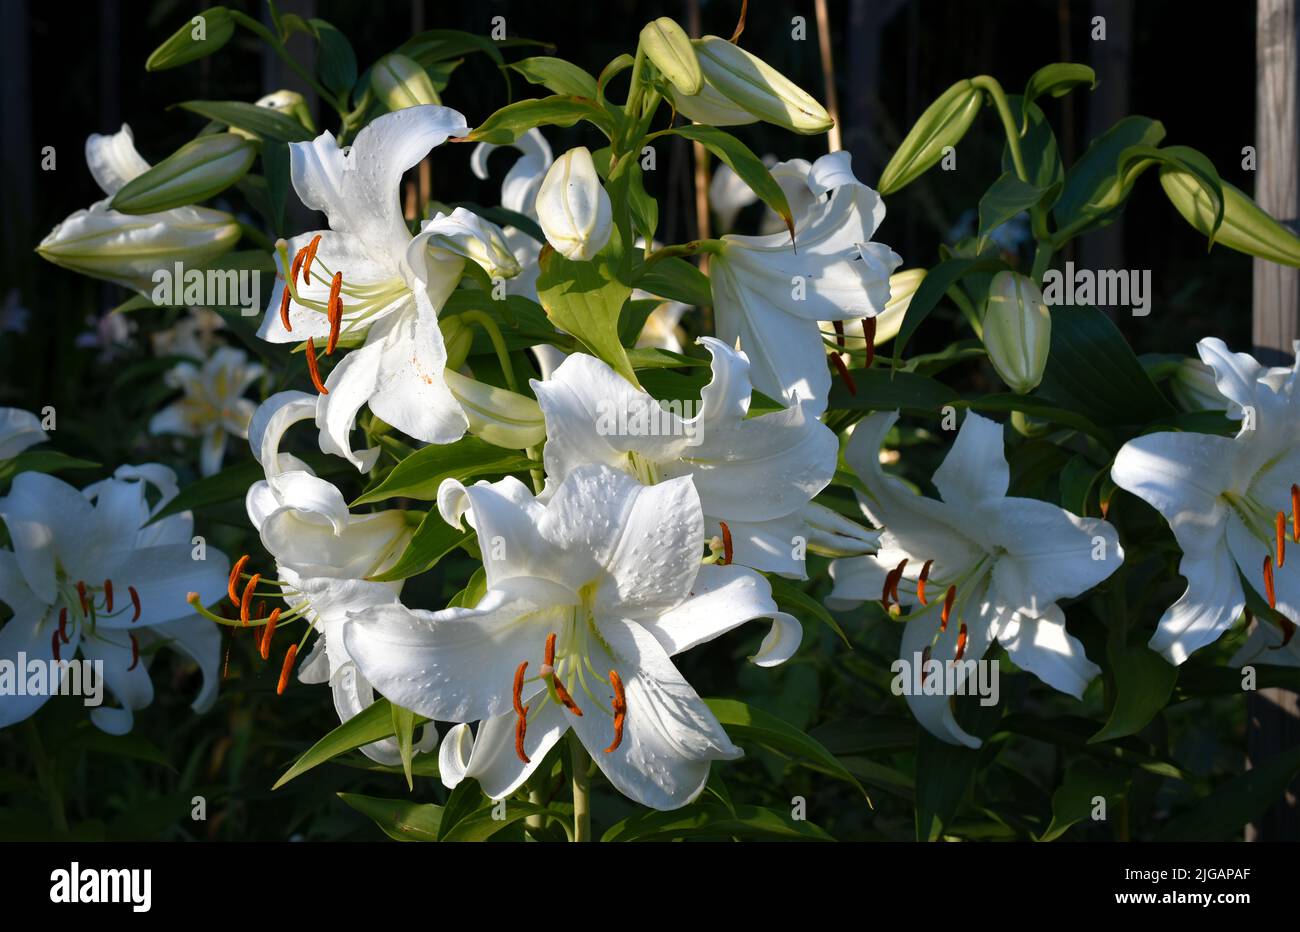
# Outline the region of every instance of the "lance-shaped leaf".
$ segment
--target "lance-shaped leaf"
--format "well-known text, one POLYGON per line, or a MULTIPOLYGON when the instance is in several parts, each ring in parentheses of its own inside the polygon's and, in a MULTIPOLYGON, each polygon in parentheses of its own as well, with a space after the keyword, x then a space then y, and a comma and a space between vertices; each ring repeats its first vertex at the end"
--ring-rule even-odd
POLYGON ((272 109, 241 101, 211 101, 199 100, 183 102, 177 106, 222 124, 245 130, 265 139, 273 139, 285 142, 309 141, 314 135, 296 120, 272 109))
POLYGON ((592 123, 609 138, 613 138, 617 128, 613 115, 592 100, 581 97, 557 95, 549 97, 519 101, 501 108, 487 118, 468 135, 467 140, 502 145, 513 143, 530 129, 545 125, 570 127, 582 120, 592 123))
MULTIPOLYGON (((1027 83, 1023 96, 1024 101, 1028 104, 1032 103, 1039 97, 1045 94, 1055 97, 1061 97, 1075 88, 1086 84, 1091 89, 1096 87, 1096 74, 1090 67, 1075 63, 1054 63, 1042 67, 1032 75, 1027 83)), ((1021 127, 1021 137, 1025 135, 1028 128, 1028 120, 1022 118, 1021 127)))
POLYGON ((706 125, 692 125, 674 128, 671 132, 703 145, 711 153, 735 172, 767 206, 780 216, 793 237, 794 233, 793 217, 784 192, 761 159, 738 139, 725 131, 706 125))
POLYGON ((532 84, 544 86, 557 95, 596 99, 598 90, 596 79, 588 72, 567 60, 548 56, 535 56, 511 63, 508 67, 521 75, 532 84))
POLYGON ((1063 189, 1054 206, 1054 216, 1059 227, 1070 230, 1074 234, 1108 223, 1130 193, 1133 179, 1125 177, 1120 160, 1126 151, 1135 146, 1155 147, 1166 136, 1163 124, 1141 116, 1131 116, 1123 119, 1095 139, 1066 175, 1063 189))
POLYGON ((630 287, 619 279, 616 273, 617 256, 622 252, 620 238, 616 226, 605 249, 589 262, 573 262, 548 247, 543 248, 539 258, 540 272, 537 282, 539 299, 552 323, 581 342, 591 353, 604 361, 635 385, 636 380, 619 336, 619 315, 631 292, 630 287))

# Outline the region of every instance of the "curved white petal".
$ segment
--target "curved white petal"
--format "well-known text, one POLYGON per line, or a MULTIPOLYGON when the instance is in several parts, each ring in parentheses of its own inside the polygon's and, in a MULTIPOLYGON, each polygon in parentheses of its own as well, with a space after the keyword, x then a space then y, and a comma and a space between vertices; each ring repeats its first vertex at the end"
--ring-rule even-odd
POLYGON ((1178 571, 1189 582, 1186 591, 1160 618, 1155 632, 1148 646, 1174 665, 1180 665, 1196 650, 1218 639, 1240 615, 1246 603, 1236 565, 1222 541, 1219 546, 1184 552, 1178 571))
POLYGON ((454 479, 446 479, 439 488, 437 502, 440 514, 447 523, 458 528, 463 528, 462 518, 467 515, 469 523, 477 531, 488 589, 496 589, 504 580, 518 576, 544 576, 548 560, 547 545, 537 529, 545 509, 516 477, 506 477, 494 483, 481 481, 469 487, 454 479))
POLYGON ((140 156, 134 145, 132 132, 128 124, 123 123, 120 131, 114 134, 93 134, 88 137, 85 146, 85 155, 88 167, 97 184, 105 194, 111 197, 130 181, 149 170, 150 164, 140 156))
POLYGON ((1081 700, 1089 682, 1101 673, 1101 669, 1087 658, 1083 645, 1066 630, 1064 613, 1054 604, 1036 618, 1016 612, 1001 625, 997 640, 1017 666, 1035 674, 1040 680, 1055 689, 1081 700))
POLYGON ((100 729, 110 734, 121 735, 131 731, 135 712, 148 706, 153 701, 154 689, 143 657, 136 662, 132 658, 134 653, 128 632, 120 630, 106 632, 101 630, 97 636, 83 638, 80 649, 83 656, 92 662, 102 662, 104 684, 119 703, 119 707, 101 705, 91 710, 91 720, 100 729))
POLYGON ((933 475, 933 482, 945 502, 954 505, 973 505, 982 501, 1005 497, 1009 484, 1009 468, 1004 451, 1004 425, 971 411, 967 413, 954 442, 943 462, 933 475))
POLYGON ((41 421, 35 414, 18 408, 0 408, 0 460, 12 458, 32 446, 47 441, 48 437, 41 426, 41 421))

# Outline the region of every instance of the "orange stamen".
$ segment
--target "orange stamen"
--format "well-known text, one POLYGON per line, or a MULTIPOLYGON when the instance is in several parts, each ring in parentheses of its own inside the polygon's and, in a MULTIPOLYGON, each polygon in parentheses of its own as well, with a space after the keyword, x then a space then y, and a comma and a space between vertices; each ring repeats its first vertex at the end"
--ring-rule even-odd
POLYGON ((330 327, 326 348, 326 355, 332 355, 336 347, 341 330, 341 321, 343 309, 341 299, 333 297, 328 306, 328 319, 330 327))
POLYGON ((52 632, 52 645, 53 657, 55 661, 59 661, 61 659, 60 652, 60 636, 58 631, 52 632))
POLYGON ((269 659, 270 648, 274 632, 282 610, 278 608, 273 610, 263 630, 259 645, 259 652, 262 659, 265 660, 269 659))
POLYGON ((891 597, 894 602, 901 605, 901 601, 898 593, 898 585, 903 575, 908 559, 904 558, 892 573, 893 578, 891 589, 891 597))
POLYGON ((928 559, 923 565, 917 584, 917 594, 918 600, 922 606, 927 605, 927 601, 925 591, 930 570, 933 563, 933 559, 928 559))
POLYGON ((329 393, 320 377, 318 368, 313 339, 308 337, 306 343, 306 352, 309 374, 314 385, 320 394, 326 395, 329 393))
POLYGON ((515 749, 517 756, 523 763, 528 764, 532 762, 525 752, 524 746, 527 730, 527 721, 526 717, 527 707, 523 707, 523 713, 518 716, 516 724, 515 749))
POLYGON ((291 672, 296 655, 298 647, 297 643, 291 643, 286 653, 277 685, 277 695, 282 695, 287 686, 290 672, 291 672))
POLYGON ((1264 582, 1267 599, 1270 608, 1276 608, 1276 601, 1272 560, 1270 556, 1266 555, 1264 560, 1263 569, 1264 582))
POLYGON ((141 614, 141 602, 137 591, 134 586, 128 586, 128 593, 131 599, 133 607, 133 616, 131 620, 132 623, 137 622, 141 614))
POLYGON ((1282 511, 1278 511, 1276 515, 1275 528, 1277 568, 1282 568, 1285 560, 1285 515, 1282 511))
POLYGON ((67 643, 71 640, 67 632, 67 607, 62 607, 60 613, 58 633, 63 643, 67 643))
POLYGON ((250 559, 250 555, 246 554, 238 559, 232 568, 228 582, 228 593, 231 603, 239 604, 240 598, 237 588, 237 584, 241 576, 243 569, 250 559))
POLYGON ((941 613, 941 624, 940 631, 945 632, 953 604, 955 599, 956 589, 955 585, 950 585, 946 592, 943 607, 941 613))
POLYGON ((876 334, 877 326, 876 318, 872 317, 862 318, 863 333, 865 342, 866 352, 863 368, 869 368, 873 365, 875 350, 874 343, 876 334))
POLYGON ((839 375, 844 382, 847 389, 851 395, 856 395, 856 386, 844 362, 838 353, 830 353, 829 359, 839 375))
POLYGON ((605 753, 611 753, 619 747, 622 741, 627 707, 626 702, 626 697, 623 684, 616 670, 610 670, 609 679, 614 691, 614 696, 612 700, 612 705, 614 716, 614 737, 610 746, 605 749, 605 753))
POLYGON ((734 553, 731 533, 728 526, 725 522, 720 521, 719 524, 721 529, 723 541, 723 565, 731 565, 734 553))
POLYGON ((245 625, 249 622, 251 602, 257 585, 260 581, 261 575, 255 572, 251 577, 243 592, 240 602, 240 620, 245 625))
POLYGON ((512 694, 514 710, 518 716, 525 716, 528 708, 522 705, 522 691, 526 670, 528 666, 528 662, 524 660, 519 666, 516 671, 513 684, 513 690, 512 694))
POLYGON ((289 281, 293 282, 297 280, 306 255, 306 249, 296 252, 291 262, 291 269, 289 277, 289 281))
POLYGON ((558 676, 552 674, 553 685, 557 695, 561 702, 568 711, 576 716, 581 717, 583 713, 571 696, 558 676))
POLYGON ((548 635, 545 646, 544 666, 553 667, 554 663, 557 637, 556 633, 553 632, 548 635))
POLYGON ((76 585, 80 604, 81 612, 83 616, 88 616, 88 605, 86 593, 86 586, 84 581, 79 581, 76 585))
POLYGON ((1292 520, 1292 540, 1296 543, 1300 543, 1300 485, 1293 484, 1291 488, 1292 520))
POLYGON ((292 328, 289 316, 291 293, 287 284, 283 291, 279 310, 279 314, 282 325, 286 331, 291 332, 292 328))
POLYGON ((132 661, 129 667, 127 668, 128 672, 135 669, 138 664, 139 658, 139 647, 138 642, 134 634, 129 634, 132 650, 132 661))
POLYGON ((959 628, 955 660, 961 660, 963 656, 966 647, 968 634, 966 624, 962 622, 959 628))
POLYGON ((111 579, 106 579, 103 586, 105 597, 105 611, 111 613, 114 605, 113 593, 113 585, 111 579))
POLYGON ((845 340, 845 333, 843 321, 835 320, 832 323, 836 336, 836 340, 838 348, 843 351, 846 345, 845 340))
POLYGON ((310 283, 310 276, 311 266, 316 254, 317 249, 321 239, 321 235, 317 234, 311 241, 306 248, 306 254, 302 268, 302 282, 304 286, 310 283))

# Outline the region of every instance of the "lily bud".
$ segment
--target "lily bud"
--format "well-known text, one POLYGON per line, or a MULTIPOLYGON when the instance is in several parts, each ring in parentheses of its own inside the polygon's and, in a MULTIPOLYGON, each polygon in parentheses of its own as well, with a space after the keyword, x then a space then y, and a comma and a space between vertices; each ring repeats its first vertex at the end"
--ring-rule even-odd
POLYGON ((535 205, 537 217, 548 242, 556 251, 570 260, 583 261, 591 259, 606 245, 612 232, 612 208, 609 196, 600 183, 591 154, 585 147, 577 147, 565 153, 550 167, 538 190, 535 205))
POLYGON ((540 406, 535 400, 508 390, 480 382, 459 373, 448 367, 444 373, 447 386, 462 408, 469 423, 469 431, 487 443, 510 449, 526 449, 540 444, 545 438, 545 423, 540 406))
POLYGON ((521 266, 509 246, 504 233, 499 227, 464 208, 456 208, 449 215, 439 211, 423 226, 422 231, 430 234, 431 245, 439 246, 476 263, 493 279, 510 279, 520 274, 521 266))
POLYGON ((250 141, 231 133, 217 133, 200 137, 187 143, 170 156, 123 186, 111 200, 110 207, 123 213, 135 215, 155 213, 205 200, 224 190, 236 182, 247 172, 256 156, 256 146, 250 141))
POLYGON ((382 57, 372 68, 370 74, 370 87, 375 96, 392 112, 416 106, 442 103, 428 74, 418 62, 404 55, 393 53, 382 57))
MULTIPOLYGON (((1221 181, 1224 208, 1222 222, 1213 236, 1213 242, 1243 253, 1293 267, 1300 267, 1300 239, 1279 223, 1239 189, 1225 181, 1221 181)), ((1160 182, 1173 206, 1197 230, 1208 237, 1212 233, 1215 214, 1210 198, 1193 172, 1165 165, 1160 172, 1160 182)))
MULTIPOLYGON (((267 108, 296 119, 303 126, 315 134, 316 128, 305 99, 300 93, 290 90, 282 89, 268 94, 256 101, 256 106, 267 108)), ((235 132, 236 128, 232 128, 230 132, 235 132)), ((250 133, 249 138, 254 138, 250 133)))
POLYGON ((954 84, 928 107, 914 125, 882 173, 877 189, 881 195, 887 195, 904 187, 943 158, 943 150, 958 143, 971 125, 983 102, 983 94, 968 78, 954 84))
POLYGON ((437 319, 447 356, 446 367, 448 371, 459 369, 464 365, 473 342, 473 333, 470 327, 462 322, 458 314, 437 319))
POLYGON ((841 557, 873 553, 878 550, 881 531, 867 529, 825 506, 810 501, 798 513, 804 521, 807 535, 807 550, 824 556, 841 557))
POLYGON ((983 325, 983 342, 996 371, 1014 392, 1025 395, 1041 382, 1049 353, 1051 338, 1051 318, 1040 291, 1031 279, 1012 271, 1002 271, 995 275, 990 286, 983 325))
POLYGON ((668 17, 661 17, 644 26, 640 36, 640 44, 647 57, 672 85, 674 89, 685 95, 694 95, 699 93, 703 84, 703 76, 697 56, 688 36, 676 22, 668 17))
POLYGON ((209 9, 189 20, 151 54, 145 63, 146 70, 152 72, 173 68, 207 56, 217 51, 227 43, 234 33, 235 25, 228 8, 218 6, 209 9))
POLYGON ((718 127, 750 124, 756 122, 758 117, 733 103, 720 92, 705 81, 697 95, 686 95, 670 90, 669 97, 676 110, 687 118, 695 122, 718 127))
POLYGON ((770 65, 731 42, 716 36, 707 36, 693 42, 705 80, 729 100, 758 118, 801 134, 819 134, 831 129, 834 122, 821 104, 770 65))
POLYGON ((78 211, 59 224, 35 250, 46 260, 79 273, 115 282, 148 297, 154 288, 153 273, 159 269, 172 269, 177 261, 188 267, 198 267, 222 255, 234 246, 241 234, 235 218, 227 213, 198 207, 181 207, 162 213, 133 216, 108 209, 102 202, 91 209, 78 211))
POLYGON ((926 274, 927 270, 922 268, 904 270, 889 277, 890 296, 885 308, 876 318, 877 326, 875 337, 877 346, 895 337, 900 330, 910 303, 926 274))

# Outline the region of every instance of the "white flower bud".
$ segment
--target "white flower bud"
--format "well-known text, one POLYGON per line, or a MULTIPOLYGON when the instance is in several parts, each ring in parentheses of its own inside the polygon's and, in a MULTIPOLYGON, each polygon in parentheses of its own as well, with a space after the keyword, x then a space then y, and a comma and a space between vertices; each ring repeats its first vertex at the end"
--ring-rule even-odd
POLYGON ((541 409, 535 400, 508 390, 480 382, 448 368, 444 373, 447 386, 462 408, 469 423, 469 432, 488 443, 508 449, 525 449, 539 444, 545 439, 545 424, 541 409))
POLYGON ((698 60, 706 81, 732 102, 760 119, 802 134, 815 134, 825 132, 833 126, 833 120, 821 104, 770 65, 731 42, 716 36, 707 36, 694 42, 698 60))
POLYGON ((612 208, 609 196, 602 186, 589 151, 583 146, 566 151, 549 169, 538 190, 535 207, 538 219, 549 244, 558 252, 570 260, 583 261, 593 258, 608 242, 612 229, 612 208))
POLYGON ((442 103, 428 74, 419 63, 408 57, 394 53, 382 57, 372 68, 370 74, 370 86, 373 93, 391 112, 415 106, 442 103))
POLYGON ((1041 382, 1049 354, 1051 341, 1051 318, 1040 291, 1031 279, 1012 271, 1003 271, 994 276, 989 290, 983 326, 983 342, 996 371, 1014 392, 1025 395, 1041 382))

